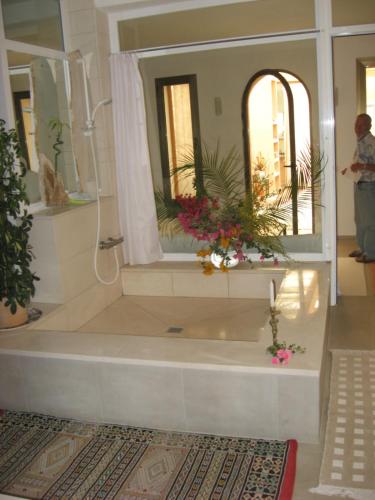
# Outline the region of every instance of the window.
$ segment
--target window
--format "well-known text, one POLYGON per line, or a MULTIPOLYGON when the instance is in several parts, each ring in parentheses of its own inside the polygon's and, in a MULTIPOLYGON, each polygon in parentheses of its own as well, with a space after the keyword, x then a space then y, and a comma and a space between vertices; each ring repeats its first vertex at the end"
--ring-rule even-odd
POLYGON ((173 173, 176 168, 192 161, 195 166, 195 174, 197 182, 196 190, 199 190, 202 185, 202 178, 200 166, 200 139, 196 75, 187 75, 174 77, 156 79, 156 88, 160 147, 164 194, 174 199, 177 195, 188 194, 196 194, 192 176, 187 177, 182 173, 173 173))

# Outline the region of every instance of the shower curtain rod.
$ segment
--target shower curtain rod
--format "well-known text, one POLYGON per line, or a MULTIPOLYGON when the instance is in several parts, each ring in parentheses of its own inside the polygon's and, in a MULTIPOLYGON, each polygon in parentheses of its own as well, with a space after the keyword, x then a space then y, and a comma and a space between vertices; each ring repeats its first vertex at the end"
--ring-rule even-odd
POLYGON ((307 34, 312 38, 321 31, 318 29, 305 29, 307 30, 302 30, 249 36, 237 37, 204 41, 154 47, 121 51, 118 53, 131 54, 136 54, 142 57, 150 57, 160 55, 174 51, 189 52, 189 49, 196 50, 214 49, 221 46, 229 46, 237 44, 239 47, 247 42, 260 42, 272 39, 277 42, 279 38, 284 38, 287 36, 298 39, 305 38, 307 34))

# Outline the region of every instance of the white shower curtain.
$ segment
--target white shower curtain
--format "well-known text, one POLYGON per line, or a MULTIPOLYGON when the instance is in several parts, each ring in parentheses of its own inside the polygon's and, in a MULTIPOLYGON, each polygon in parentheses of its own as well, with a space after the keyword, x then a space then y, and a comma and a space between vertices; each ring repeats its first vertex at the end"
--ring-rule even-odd
POLYGON ((146 119, 142 79, 138 67, 138 57, 133 54, 117 54, 111 56, 111 73, 113 108, 116 168, 120 224, 124 239, 124 255, 125 263, 134 264, 145 264, 154 262, 161 259, 162 255, 160 246, 150 164, 146 125, 146 119))

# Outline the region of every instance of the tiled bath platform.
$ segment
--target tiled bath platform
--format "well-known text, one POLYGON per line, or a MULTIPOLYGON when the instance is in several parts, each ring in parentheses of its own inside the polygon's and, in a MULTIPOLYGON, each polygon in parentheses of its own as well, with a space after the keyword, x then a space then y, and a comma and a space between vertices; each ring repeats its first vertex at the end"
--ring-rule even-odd
POLYGON ((235 268, 226 273, 218 271, 209 276, 204 275, 199 262, 168 262, 162 261, 155 264, 139 266, 126 266, 122 268, 122 282, 124 295, 139 295, 189 297, 245 298, 269 298, 269 284, 272 278, 275 282, 278 290, 285 274, 286 269, 269 263, 261 264, 255 264, 251 266, 247 263, 241 263, 235 268))
MULTIPOLYGON (((26 329, 0 334, 0 408, 33 411, 94 421, 114 422, 145 427, 226 435, 278 438, 296 438, 303 442, 317 442, 319 438, 326 334, 326 323, 329 299, 329 264, 293 264, 282 273, 276 305, 281 311, 279 318, 279 339, 305 346, 307 353, 296 355, 287 367, 272 366, 270 357, 265 351, 271 340, 270 327, 266 324, 260 329, 258 342, 151 337, 75 331, 48 330, 26 329)), ((240 268, 224 275, 226 277, 244 273, 240 268)))

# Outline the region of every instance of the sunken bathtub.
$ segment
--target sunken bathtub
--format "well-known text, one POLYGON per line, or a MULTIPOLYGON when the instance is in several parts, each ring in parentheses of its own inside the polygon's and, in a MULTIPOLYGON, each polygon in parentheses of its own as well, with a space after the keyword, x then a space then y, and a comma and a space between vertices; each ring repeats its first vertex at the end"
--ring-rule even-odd
POLYGON ((121 289, 97 287, 88 299, 57 306, 47 306, 43 318, 26 328, 0 334, 0 408, 29 411, 99 422, 110 422, 168 430, 275 439, 296 438, 303 442, 317 442, 319 438, 325 376, 326 324, 329 300, 329 265, 322 263, 295 263, 279 268, 260 266, 251 269, 243 265, 227 273, 218 273, 210 277, 203 276, 200 269, 193 263, 162 262, 154 265, 123 268, 121 289), (307 353, 295 355, 288 366, 274 366, 266 349, 272 340, 269 319, 269 282, 275 280, 278 289, 276 306, 279 310, 279 340, 304 346, 307 353), (98 294, 103 294, 105 306, 96 311, 92 303, 98 300, 98 294))

